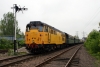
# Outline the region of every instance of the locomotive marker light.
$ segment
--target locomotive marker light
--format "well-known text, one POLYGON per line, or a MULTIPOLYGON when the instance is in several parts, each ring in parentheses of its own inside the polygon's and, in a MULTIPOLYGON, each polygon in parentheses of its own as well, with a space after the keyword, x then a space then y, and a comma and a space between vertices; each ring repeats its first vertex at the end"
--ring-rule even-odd
MULTIPOLYGON (((27 10, 28 8, 23 7, 22 9, 20 6, 20 8, 16 5, 18 4, 13 4, 13 7, 10 8, 13 9, 13 13, 15 16, 14 21, 15 27, 15 31, 14 44, 14 55, 16 53, 16 49, 18 52, 18 48, 16 48, 16 13, 20 11, 22 11, 23 14, 23 10, 27 10), (14 10, 15 8, 15 12, 14 10)), ((18 45, 17 44, 17 46, 18 46, 18 45)))

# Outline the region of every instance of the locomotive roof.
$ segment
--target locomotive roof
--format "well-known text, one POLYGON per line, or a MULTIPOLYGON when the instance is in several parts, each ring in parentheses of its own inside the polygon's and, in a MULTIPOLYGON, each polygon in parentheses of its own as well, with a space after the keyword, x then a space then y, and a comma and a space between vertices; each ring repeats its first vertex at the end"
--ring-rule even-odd
POLYGON ((30 21, 29 25, 30 24, 36 24, 36 25, 40 24, 41 25, 42 24, 48 26, 53 29, 62 33, 65 33, 61 31, 47 24, 40 21, 30 21))

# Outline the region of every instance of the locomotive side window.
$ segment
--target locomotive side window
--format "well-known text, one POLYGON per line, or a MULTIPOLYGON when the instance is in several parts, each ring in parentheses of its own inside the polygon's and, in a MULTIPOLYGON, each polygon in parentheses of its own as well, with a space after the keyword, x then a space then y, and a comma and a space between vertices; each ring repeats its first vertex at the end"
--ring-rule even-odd
POLYGON ((46 26, 44 26, 44 32, 48 32, 48 27, 46 26))
POLYGON ((54 29, 54 33, 56 36, 56 31, 54 29))
POLYGON ((51 34, 53 34, 53 30, 51 28, 51 34))
POLYGON ((48 27, 46 25, 46 32, 48 32, 48 27))

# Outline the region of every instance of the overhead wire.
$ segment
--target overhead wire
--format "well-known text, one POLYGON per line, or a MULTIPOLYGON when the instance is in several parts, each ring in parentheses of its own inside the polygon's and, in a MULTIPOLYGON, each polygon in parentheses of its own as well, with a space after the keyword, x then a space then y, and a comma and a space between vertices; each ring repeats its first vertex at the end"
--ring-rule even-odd
MULTIPOLYGON (((90 20, 88 21, 89 23, 87 25, 85 25, 85 27, 83 28, 83 31, 85 31, 86 32, 85 29, 88 30, 88 29, 90 30, 89 28, 87 29, 88 26, 91 24, 91 21, 93 21, 99 13, 100 12, 99 10, 100 9, 100 7, 96 11, 93 16, 90 18, 90 20), (99 11, 99 12, 98 11, 99 11), (98 12, 98 13, 97 12, 98 12)), ((94 27, 95 25, 93 26, 94 27)), ((88 34, 87 35, 88 35, 88 34)))
POLYGON ((100 9, 100 6, 95 13, 97 13, 96 15, 94 14, 91 18, 93 19, 90 20, 89 23, 84 28, 83 30, 85 30, 92 22, 100 12, 100 11, 97 13, 97 11, 100 9), (94 17, 93 16, 94 16, 94 17), (93 17, 93 18, 92 18, 93 17))
MULTIPOLYGON (((89 31, 91 29, 91 30, 96 29, 96 25, 98 25, 96 24, 93 26, 91 27, 93 28, 88 28, 87 31, 89 31)), ((98 29, 98 26, 97 27, 98 29)))

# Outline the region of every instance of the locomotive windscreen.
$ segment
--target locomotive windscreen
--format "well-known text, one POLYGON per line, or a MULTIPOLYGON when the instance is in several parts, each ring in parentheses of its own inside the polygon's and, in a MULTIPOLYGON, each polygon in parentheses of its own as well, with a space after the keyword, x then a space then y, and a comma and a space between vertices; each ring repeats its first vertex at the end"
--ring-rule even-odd
POLYGON ((41 33, 43 30, 43 23, 42 23, 39 21, 32 21, 27 25, 26 30, 27 31, 28 31, 32 29, 38 29, 41 33))
POLYGON ((43 26, 43 23, 40 21, 30 21, 30 24, 36 26, 43 26))

